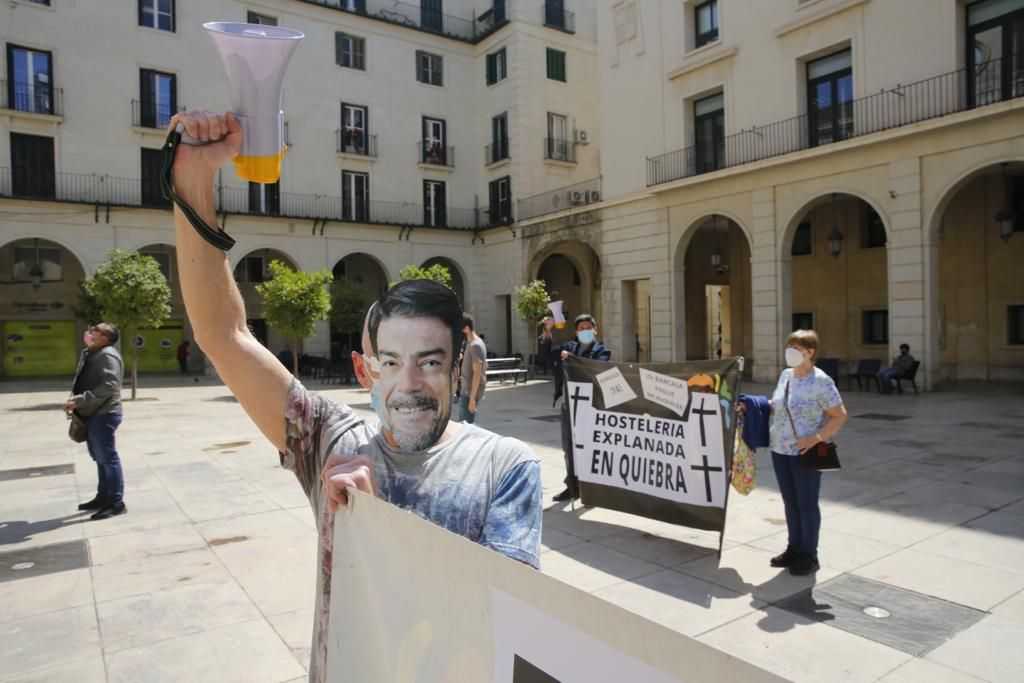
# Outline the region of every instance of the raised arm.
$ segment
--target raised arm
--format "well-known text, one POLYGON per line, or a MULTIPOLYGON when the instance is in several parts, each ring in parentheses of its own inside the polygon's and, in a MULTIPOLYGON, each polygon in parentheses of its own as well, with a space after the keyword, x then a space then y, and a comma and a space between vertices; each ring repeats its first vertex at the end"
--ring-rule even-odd
MULTIPOLYGON (((175 206, 174 213, 179 277, 187 313, 195 335, 196 342, 210 359, 220 376, 256 425, 279 451, 285 449, 285 405, 292 377, 272 353, 254 338, 247 327, 244 304, 233 277, 227 253, 209 244, 196 232, 182 212, 175 206)), ((170 129, 181 122, 190 136, 200 141, 221 140, 204 146, 180 145, 173 168, 174 189, 177 195, 194 209, 209 226, 216 226, 213 186, 214 177, 219 167, 239 154, 242 137, 241 128, 231 116, 199 111, 178 113, 170 122, 170 129)))

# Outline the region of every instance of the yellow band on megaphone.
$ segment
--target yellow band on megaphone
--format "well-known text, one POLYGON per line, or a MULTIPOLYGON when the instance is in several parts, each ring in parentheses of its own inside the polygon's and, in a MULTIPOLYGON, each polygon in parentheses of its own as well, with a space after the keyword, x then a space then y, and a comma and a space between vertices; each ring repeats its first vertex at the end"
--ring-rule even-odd
POLYGON ((233 160, 237 174, 241 179, 253 182, 266 183, 273 183, 279 181, 281 170, 281 162, 287 150, 286 144, 278 154, 262 156, 246 156, 240 155, 233 160))

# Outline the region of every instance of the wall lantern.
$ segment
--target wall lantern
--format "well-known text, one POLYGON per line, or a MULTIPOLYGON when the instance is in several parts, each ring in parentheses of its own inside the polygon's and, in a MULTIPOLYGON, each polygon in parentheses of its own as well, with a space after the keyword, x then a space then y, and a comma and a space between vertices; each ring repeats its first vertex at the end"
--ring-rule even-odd
POLYGON ((41 286, 44 273, 41 265, 39 253, 39 241, 37 237, 35 240, 35 261, 29 270, 29 274, 31 285, 33 288, 38 290, 41 286))
POLYGON ((997 225, 999 237, 1005 242, 1010 239, 1014 230, 1016 219, 1013 209, 1009 205, 1008 200, 1010 193, 1010 186, 1007 181, 1006 172, 1007 163, 1001 163, 1003 171, 1004 189, 1005 187, 1003 206, 995 213, 994 218, 997 225))
POLYGON ((841 254, 844 237, 842 233, 838 228, 836 221, 836 196, 834 192, 832 195, 833 217, 833 226, 827 237, 830 252, 832 256, 837 258, 841 254))

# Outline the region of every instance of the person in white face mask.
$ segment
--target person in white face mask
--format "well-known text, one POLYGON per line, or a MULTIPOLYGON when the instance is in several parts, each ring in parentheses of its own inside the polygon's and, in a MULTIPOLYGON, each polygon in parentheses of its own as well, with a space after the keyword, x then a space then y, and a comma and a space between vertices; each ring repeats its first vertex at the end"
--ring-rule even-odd
POLYGON ((847 420, 847 413, 836 385, 826 373, 814 365, 819 344, 817 333, 812 330, 796 330, 787 339, 784 352, 787 369, 783 370, 771 399, 772 413, 769 431, 773 466, 784 503, 788 534, 786 551, 770 560, 772 567, 788 567, 791 574, 801 576, 809 574, 820 568, 817 552, 821 518, 819 503, 821 473, 816 471, 801 471, 798 454, 822 442, 831 440, 847 420))

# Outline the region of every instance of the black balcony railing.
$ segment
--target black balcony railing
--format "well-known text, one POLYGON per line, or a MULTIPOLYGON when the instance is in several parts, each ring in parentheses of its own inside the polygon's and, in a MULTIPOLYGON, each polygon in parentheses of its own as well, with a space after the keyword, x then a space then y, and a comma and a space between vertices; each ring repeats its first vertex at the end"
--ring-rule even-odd
POLYGON ((601 178, 598 177, 568 186, 563 187, 521 199, 517 203, 517 210, 518 220, 522 221, 542 215, 601 201, 601 178))
POLYGON ((724 138, 724 154, 715 165, 700 164, 696 146, 647 158, 647 185, 651 186, 716 170, 737 166, 847 139, 858 137, 1024 96, 1024 70, 1014 59, 1004 66, 1001 59, 993 59, 981 67, 960 70, 889 89, 841 104, 840 126, 813 122, 832 122, 831 112, 818 112, 816 118, 803 115, 734 133, 724 138))
POLYGON ((485 164, 490 165, 509 158, 509 142, 508 138, 501 138, 491 144, 485 146, 485 164))
POLYGON ((564 2, 552 2, 549 0, 544 3, 543 10, 544 26, 566 32, 571 34, 575 34, 575 14, 568 10, 564 9, 564 2))
POLYGON ((454 167, 454 152, 453 147, 443 145, 442 143, 433 141, 421 141, 417 144, 419 160, 420 163, 438 166, 454 167))
POLYGON ((544 138, 544 159, 575 163, 575 146, 572 141, 555 138, 544 138))
POLYGON ((340 129, 336 131, 337 143, 337 152, 341 153, 373 157, 377 156, 377 135, 369 135, 359 129, 340 129))
POLYGON ((0 109, 5 109, 31 113, 63 116, 62 101, 62 88, 55 88, 49 84, 38 83, 32 84, 0 80, 0 109))
POLYGON ((393 24, 435 33, 458 40, 474 43, 478 42, 489 35, 509 21, 508 5, 511 0, 493 0, 491 7, 478 16, 469 18, 455 16, 433 9, 422 7, 420 3, 404 2, 396 0, 303 0, 310 3, 387 22, 393 24))
MULTIPOLYGON (((338 222, 356 222, 405 227, 435 227, 457 230, 477 230, 492 227, 488 209, 448 207, 443 212, 443 219, 430 225, 423 205, 413 202, 377 201, 357 202, 355 206, 338 196, 316 194, 280 193, 274 201, 258 206, 252 202, 249 188, 222 187, 215 189, 215 203, 218 213, 242 215, 266 215, 290 218, 320 219, 338 222)), ((154 189, 155 180, 92 174, 41 172, 0 167, 0 197, 44 200, 118 207, 168 208, 166 204, 159 200, 154 189)))
POLYGON ((132 118, 132 125, 138 127, 160 129, 165 129, 173 116, 177 113, 185 111, 185 107, 181 106, 172 108, 168 105, 164 105, 153 102, 143 102, 132 98, 131 102, 132 118))

